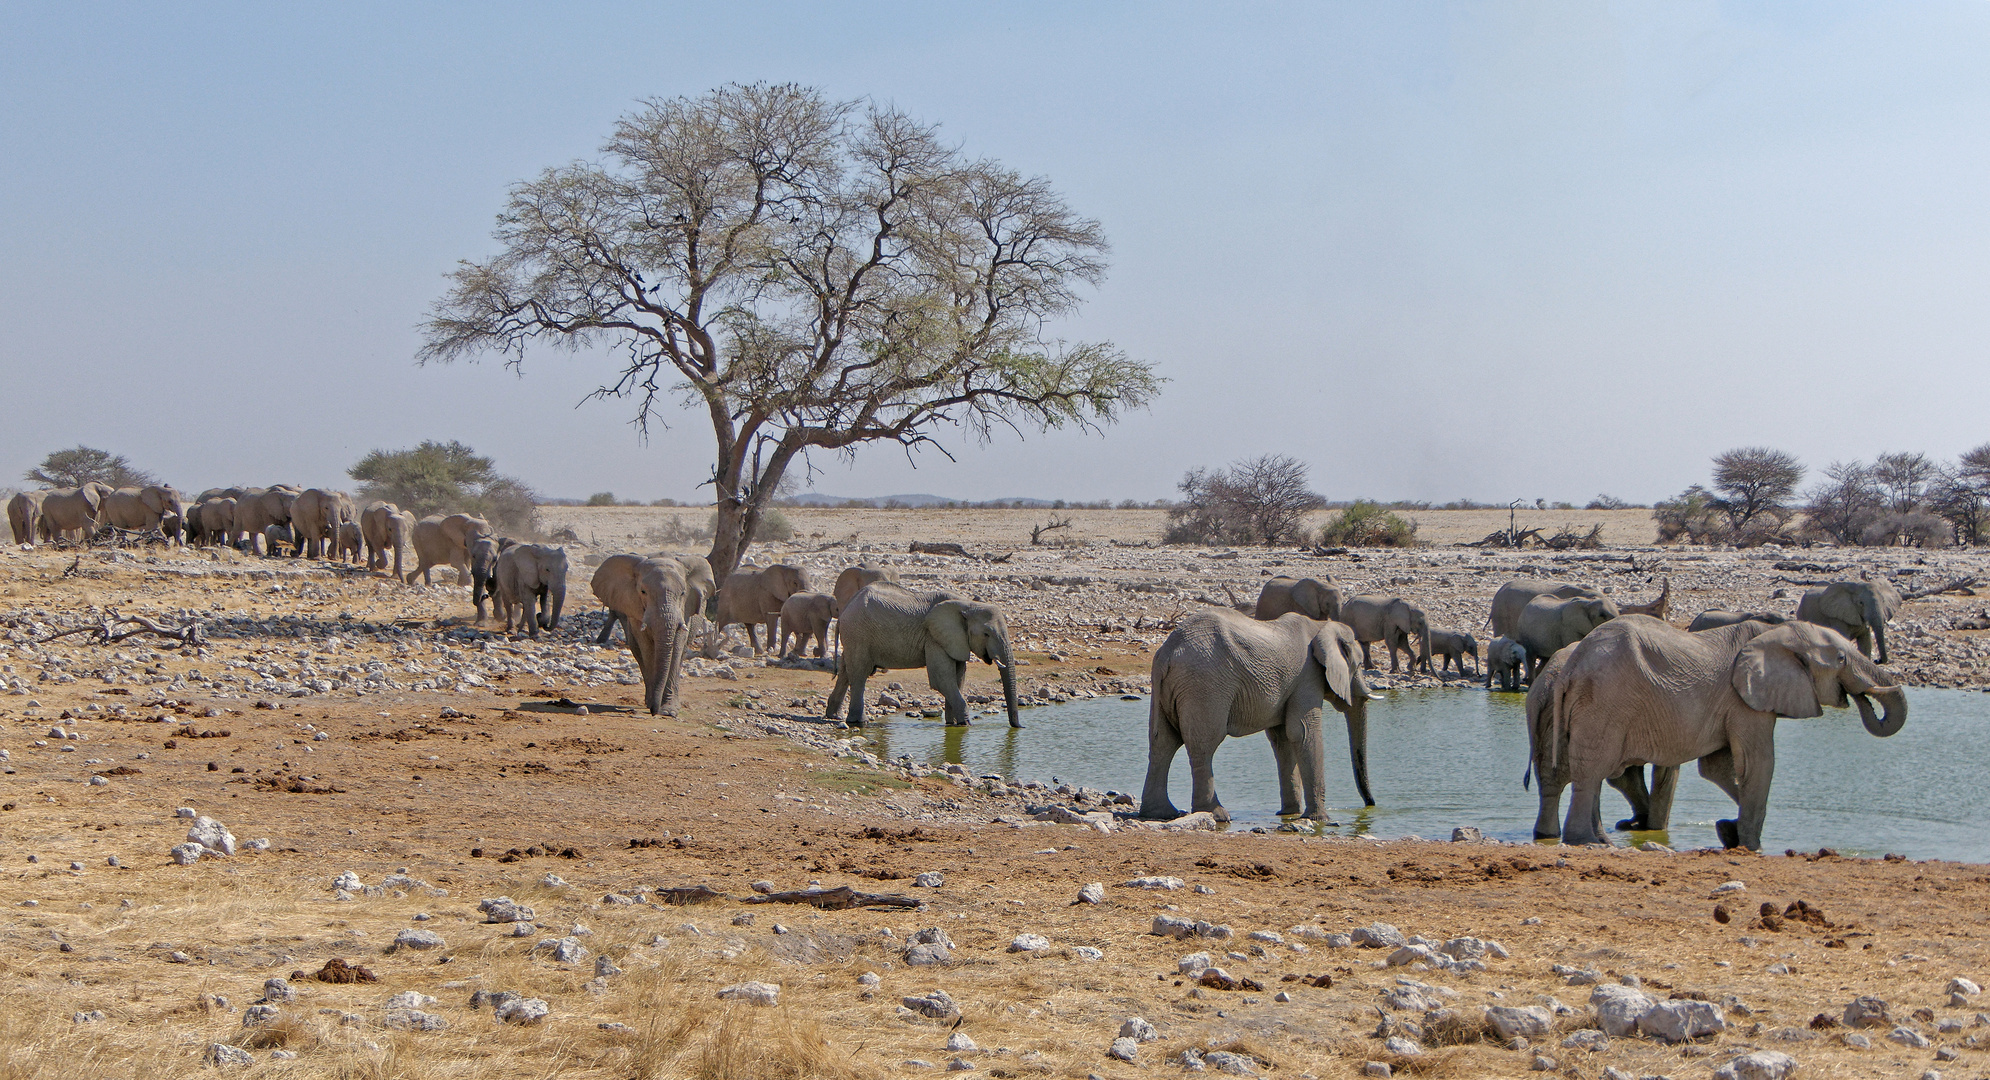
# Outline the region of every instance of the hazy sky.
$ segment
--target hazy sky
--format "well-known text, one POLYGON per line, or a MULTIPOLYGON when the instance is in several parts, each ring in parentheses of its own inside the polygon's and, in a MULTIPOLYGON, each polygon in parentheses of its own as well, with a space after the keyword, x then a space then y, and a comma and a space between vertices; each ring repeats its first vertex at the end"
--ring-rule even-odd
POLYGON ((1114 341, 1171 379, 1155 406, 1105 433, 952 444, 960 463, 885 447, 817 461, 823 493, 1145 499, 1168 496, 1184 470, 1277 450, 1303 459, 1328 497, 1653 500, 1704 479, 1710 454, 1766 442, 1813 465, 1906 448, 1945 458, 1990 439, 1990 7, 1980 3, 945 4, 93 5, 13 1, 0 16, 0 486, 54 449, 82 442, 119 451, 187 490, 239 482, 335 485, 367 449, 460 438, 550 496, 692 497, 711 467, 711 432, 696 412, 642 444, 625 403, 581 402, 612 360, 540 352, 518 377, 495 362, 416 369, 417 326, 457 258, 484 257, 507 186, 548 166, 595 156, 614 120, 642 97, 698 94, 727 81, 794 81, 896 104, 978 153, 1048 178, 1113 239, 1113 273, 1065 336, 1114 341))

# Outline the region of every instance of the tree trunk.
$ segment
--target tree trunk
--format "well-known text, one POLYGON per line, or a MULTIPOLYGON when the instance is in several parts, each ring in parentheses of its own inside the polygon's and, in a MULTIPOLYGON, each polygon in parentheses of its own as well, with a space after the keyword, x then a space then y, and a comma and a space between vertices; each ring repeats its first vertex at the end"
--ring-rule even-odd
POLYGON ((733 461, 718 480, 717 518, 712 548, 708 558, 717 583, 722 587, 728 576, 738 568, 755 538, 766 505, 782 481, 786 468, 799 448, 784 442, 777 447, 755 477, 743 459, 733 461), (743 498, 739 493, 743 487, 749 493, 743 498))

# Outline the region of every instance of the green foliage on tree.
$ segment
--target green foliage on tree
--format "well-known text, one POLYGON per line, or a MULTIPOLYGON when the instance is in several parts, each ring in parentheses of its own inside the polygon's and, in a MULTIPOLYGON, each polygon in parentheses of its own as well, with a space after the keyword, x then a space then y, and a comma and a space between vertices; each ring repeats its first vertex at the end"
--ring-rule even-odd
POLYGON ((618 505, 616 498, 612 492, 598 492, 589 496, 585 504, 590 507, 612 507, 618 505))
POLYGON ((87 446, 79 445, 73 448, 49 453, 38 467, 28 470, 24 475, 25 480, 52 488, 72 488, 93 481, 115 488, 150 486, 158 482, 152 474, 136 468, 123 456, 87 446))
POLYGON ((1322 528, 1320 543, 1327 546, 1362 547, 1406 547, 1414 545, 1417 526, 1413 521, 1407 520, 1378 503, 1370 500, 1355 500, 1322 528))
POLYGON ((356 494, 359 501, 386 500, 419 517, 433 514, 470 513, 487 518, 502 533, 524 536, 536 535, 536 496, 522 481, 497 473, 493 459, 477 455, 472 448, 454 440, 444 443, 428 440, 409 450, 373 450, 348 469, 348 475, 362 483, 356 494))

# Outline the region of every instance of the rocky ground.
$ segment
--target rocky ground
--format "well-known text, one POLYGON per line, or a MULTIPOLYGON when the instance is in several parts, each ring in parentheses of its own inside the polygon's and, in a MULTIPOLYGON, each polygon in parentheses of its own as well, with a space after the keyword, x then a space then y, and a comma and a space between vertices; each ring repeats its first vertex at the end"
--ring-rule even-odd
MULTIPOLYGON (((476 628, 462 587, 409 588, 352 569, 207 552, 0 552, 0 1058, 3 1077, 192 1076, 210 1056, 298 1076, 898 1076, 953 1069, 1002 1076, 1306 1075, 1415 1074, 1777 1075, 1787 1054, 1806 1075, 1985 1075, 1985 1027, 1984 868, 1951 863, 1360 840, 1141 825, 1106 793, 1047 789, 1031 777, 982 778, 876 759, 857 734, 818 721, 826 673, 726 655, 698 661, 681 718, 646 717, 626 650, 591 645, 600 614, 577 582, 562 631, 533 644, 476 628), (149 635, 106 646, 93 633, 40 641, 116 612, 205 626, 199 654, 149 635), (846 887, 886 899, 847 909, 787 893, 846 887), (328 983, 349 965, 378 981, 328 983)), ((825 512, 765 555, 803 562, 824 578, 858 558, 893 562, 908 579, 961 587, 1008 608, 1032 700, 1141 691, 1148 655, 1177 611, 1254 592, 1269 573, 1330 574, 1346 587, 1409 595, 1450 625, 1477 629, 1496 584, 1516 571, 1592 581, 1644 601, 1670 576, 1677 620, 1711 605, 1790 609, 1804 585, 1866 568, 1916 582, 1977 574, 1975 556, 1912 552, 1623 550, 1503 555, 1440 546, 1358 558, 1143 547, 1141 511, 1074 521, 1070 548, 1031 547, 1025 511, 985 520, 956 512, 825 512), (910 540, 958 543, 1003 562, 905 554, 910 540)), ((1911 604, 1894 626, 1898 671, 1916 684, 1987 686, 1976 597, 1948 595, 1911 604)), ((575 561, 634 548, 663 511, 574 511, 575 561)), ((938 702, 915 674, 872 683, 881 707, 926 710, 938 702)), ((991 672, 975 667, 976 697, 995 696, 991 672)))

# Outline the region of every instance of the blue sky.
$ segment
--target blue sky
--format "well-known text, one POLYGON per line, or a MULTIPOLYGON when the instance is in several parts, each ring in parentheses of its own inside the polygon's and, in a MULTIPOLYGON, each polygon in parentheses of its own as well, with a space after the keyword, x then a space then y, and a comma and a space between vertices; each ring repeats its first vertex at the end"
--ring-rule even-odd
POLYGON ((83 442, 122 452, 188 490, 239 482, 333 484, 368 449, 461 438, 549 495, 692 498, 710 467, 710 434, 694 412, 642 443, 623 404, 581 401, 609 373, 609 359, 536 354, 519 376, 494 363, 416 369, 417 325, 456 259, 483 255, 508 184, 596 151, 615 120, 642 97, 697 94, 727 81, 795 81, 897 104, 968 147, 1050 180, 1113 238, 1113 272, 1066 335, 1114 340, 1172 380, 1155 406, 1105 433, 949 443, 960 461, 881 448, 817 463, 825 493, 1150 499, 1169 495, 1183 471, 1275 450, 1301 458, 1329 497, 1652 500, 1704 479, 1707 457, 1732 445, 1774 444, 1813 465, 1908 448, 1947 458, 1990 439, 1990 382, 1981 375, 1990 322, 1990 8, 1980 4, 1667 4, 1116 4, 8 5, 0 8, 0 287, 11 302, 0 336, 0 485, 53 449, 83 442))

